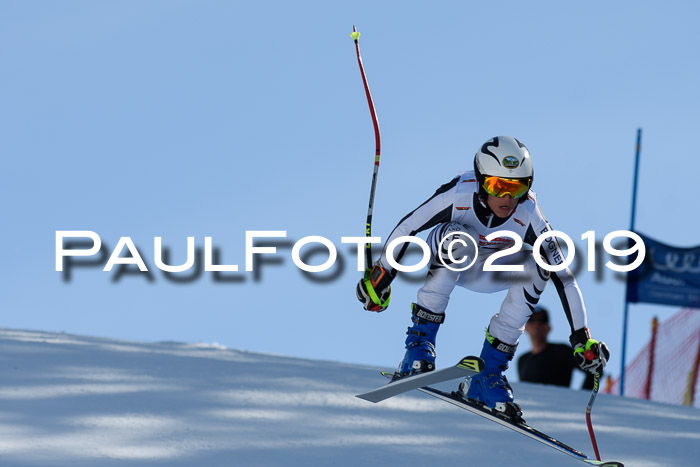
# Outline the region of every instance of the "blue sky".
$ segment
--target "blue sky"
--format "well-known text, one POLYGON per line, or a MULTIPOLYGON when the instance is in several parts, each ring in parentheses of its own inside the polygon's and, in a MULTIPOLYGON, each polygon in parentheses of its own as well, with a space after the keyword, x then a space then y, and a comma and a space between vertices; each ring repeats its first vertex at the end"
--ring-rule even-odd
MULTIPOLYGON (((396 281, 390 309, 380 315, 364 312, 353 295, 356 281, 354 247, 339 243, 342 236, 363 236, 375 141, 350 34, 354 24, 362 34, 359 42, 382 128, 382 159, 375 205, 374 234, 385 238, 399 219, 457 173, 471 168, 474 151, 493 135, 514 135, 530 148, 535 168, 534 188, 549 222, 584 247, 580 234, 595 229, 600 240, 610 231, 628 228, 636 128, 644 128, 636 228, 654 238, 679 247, 699 244, 694 159, 699 122, 698 7, 694 2, 587 2, 583 4, 500 2, 346 2, 237 2, 229 1, 67 2, 3 1, 0 22, 0 85, 3 168, 0 178, 3 217, 2 326, 88 334, 138 340, 214 341, 240 349, 393 367, 403 355, 404 333, 419 282, 396 281), (106 247, 114 248, 121 237, 129 235, 153 273, 121 275, 102 271, 103 263, 74 269, 70 282, 54 270, 56 230, 97 231, 106 247), (153 238, 159 236, 171 251, 171 263, 184 263, 187 236, 193 236, 199 249, 210 235, 223 263, 239 265, 240 271, 217 282, 210 271, 185 282, 175 282, 154 267, 153 238), (336 245, 344 263, 310 281, 291 261, 291 243, 307 235, 325 236, 336 245), (245 272, 245 231, 285 230, 287 237, 256 273, 245 272)), ((504 297, 456 290, 438 338, 438 363, 446 364, 480 350, 484 328, 504 297)), ((607 269, 599 279, 584 270, 578 275, 594 337, 607 341, 613 353, 612 372, 619 373, 624 284, 607 269)), ((651 316, 669 317, 676 308, 633 304, 630 310, 629 361, 648 339, 651 316)), ((555 340, 567 340, 569 331, 554 288, 549 286, 541 301, 551 309, 555 340)), ((326 257, 319 253, 308 261, 321 264, 326 257)))

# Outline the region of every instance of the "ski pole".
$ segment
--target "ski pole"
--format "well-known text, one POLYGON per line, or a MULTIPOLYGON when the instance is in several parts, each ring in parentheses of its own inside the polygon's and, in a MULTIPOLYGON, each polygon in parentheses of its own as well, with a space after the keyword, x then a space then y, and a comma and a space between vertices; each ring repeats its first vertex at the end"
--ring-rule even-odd
POLYGON ((599 384, 601 375, 600 372, 596 372, 594 376, 594 384, 592 392, 586 410, 586 419, 589 432, 592 444, 595 452, 596 458, 599 462, 601 460, 596 440, 592 426, 591 417, 591 413, 592 407, 597 395, 599 388, 599 384))
MULTIPOLYGON (((374 129, 376 148, 373 172, 366 224, 366 237, 371 237, 371 227, 373 211, 374 199, 376 188, 380 158, 380 150, 381 146, 380 139, 380 134, 377 116, 365 73, 360 53, 359 44, 359 38, 360 34, 353 25, 353 31, 350 36, 354 40, 358 62, 373 123, 374 129)), ((366 269, 371 269, 372 263, 371 243, 367 242, 365 246, 366 269)))

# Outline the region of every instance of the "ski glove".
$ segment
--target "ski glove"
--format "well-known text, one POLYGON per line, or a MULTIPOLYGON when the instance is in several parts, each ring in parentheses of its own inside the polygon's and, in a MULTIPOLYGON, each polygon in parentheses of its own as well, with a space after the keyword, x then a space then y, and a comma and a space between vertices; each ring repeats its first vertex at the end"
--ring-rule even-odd
POLYGON ((576 331, 571 335, 570 340, 571 344, 574 349, 574 356, 579 367, 584 371, 593 374, 602 372, 610 356, 609 350, 607 346, 604 342, 599 342, 591 338, 588 328, 583 328, 576 331))
POLYGON ((362 302, 365 310, 377 312, 384 311, 388 306, 390 301, 391 291, 390 284, 395 276, 383 268, 379 260, 371 269, 367 269, 363 277, 358 283, 356 289, 357 299, 362 302))

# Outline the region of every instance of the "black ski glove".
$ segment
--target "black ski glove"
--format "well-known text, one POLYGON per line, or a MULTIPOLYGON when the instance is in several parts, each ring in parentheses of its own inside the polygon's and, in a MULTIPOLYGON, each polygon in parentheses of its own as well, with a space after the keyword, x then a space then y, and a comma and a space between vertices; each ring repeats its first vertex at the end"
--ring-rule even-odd
POLYGON ((362 302, 365 310, 377 312, 384 311, 388 306, 390 301, 391 291, 390 283, 392 282, 395 275, 390 273, 384 269, 379 259, 371 269, 366 270, 363 277, 358 283, 356 289, 357 299, 362 302))
POLYGON ((610 353, 607 345, 603 342, 599 342, 591 338, 587 326, 574 332, 570 337, 570 341, 574 351, 574 356, 578 365, 582 370, 592 374, 601 373, 610 357, 610 353))

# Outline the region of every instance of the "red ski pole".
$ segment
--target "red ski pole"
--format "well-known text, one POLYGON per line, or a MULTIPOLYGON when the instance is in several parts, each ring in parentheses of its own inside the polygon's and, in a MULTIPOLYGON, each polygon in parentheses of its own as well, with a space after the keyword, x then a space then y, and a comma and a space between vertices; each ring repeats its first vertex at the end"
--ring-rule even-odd
MULTIPOLYGON (((380 158, 381 147, 380 140, 380 132, 376 113, 364 69, 359 47, 359 38, 360 34, 353 25, 353 32, 351 36, 354 41, 356 50, 357 58, 372 119, 374 128, 376 148, 373 175, 370 193, 369 203, 366 224, 366 237, 371 237, 371 227, 373 211, 374 199, 376 188, 380 158)), ((372 269, 372 263, 371 244, 368 242, 365 247, 366 269, 372 269)))
POLYGON ((591 413, 592 407, 597 395, 599 389, 599 385, 601 374, 597 371, 594 376, 594 386, 592 391, 591 396, 586 409, 586 419, 589 432, 591 439, 592 444, 595 452, 596 458, 599 462, 601 459, 596 440, 592 426, 591 417, 591 413))

